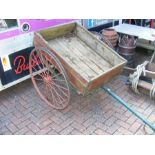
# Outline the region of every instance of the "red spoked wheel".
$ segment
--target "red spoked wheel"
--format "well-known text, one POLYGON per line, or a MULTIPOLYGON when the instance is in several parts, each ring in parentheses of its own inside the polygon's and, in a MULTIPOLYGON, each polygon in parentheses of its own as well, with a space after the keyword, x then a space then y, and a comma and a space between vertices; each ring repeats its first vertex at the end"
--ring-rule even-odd
POLYGON ((29 62, 30 68, 29 66, 30 74, 31 78, 34 86, 37 92, 42 99, 49 105, 56 109, 64 109, 68 104, 70 100, 70 91, 66 73, 63 67, 57 57, 50 51, 46 49, 42 48, 38 49, 33 49, 30 55, 29 62))

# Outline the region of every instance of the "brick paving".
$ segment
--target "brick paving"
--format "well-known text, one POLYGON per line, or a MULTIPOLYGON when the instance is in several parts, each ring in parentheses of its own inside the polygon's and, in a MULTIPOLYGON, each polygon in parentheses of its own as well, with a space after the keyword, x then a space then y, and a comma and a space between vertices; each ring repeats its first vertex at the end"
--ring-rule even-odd
MULTIPOLYGON (((72 89, 72 98, 70 104, 66 109, 62 110, 57 110, 53 109, 44 103, 38 96, 30 80, 28 80, 1 92, 0 93, 0 134, 3 135, 11 135, 9 134, 20 135, 46 134, 53 135, 89 135, 108 135, 110 134, 115 135, 130 134, 128 135, 137 134, 151 134, 152 132, 138 119, 125 108, 119 104, 107 94, 100 89, 99 89, 84 97, 79 95, 72 89)), ((148 96, 142 95, 137 95, 132 92, 128 86, 124 84, 125 78, 124 76, 119 76, 108 83, 107 85, 111 88, 121 97, 137 110, 150 120, 151 122, 155 122, 155 105, 154 101, 150 100, 148 96)))

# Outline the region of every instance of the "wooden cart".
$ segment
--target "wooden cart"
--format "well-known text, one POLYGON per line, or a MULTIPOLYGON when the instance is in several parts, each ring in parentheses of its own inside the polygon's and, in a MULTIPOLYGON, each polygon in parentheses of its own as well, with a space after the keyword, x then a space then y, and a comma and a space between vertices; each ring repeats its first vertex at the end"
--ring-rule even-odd
POLYGON ((67 24, 39 31, 35 33, 34 40, 35 49, 31 52, 30 59, 30 73, 34 86, 41 97, 44 101, 53 107, 57 109, 63 109, 68 105, 70 97, 70 92, 69 83, 76 89, 78 93, 85 94, 99 87, 110 80, 115 76, 121 73, 126 62, 126 60, 119 55, 112 49, 105 44, 83 27, 76 23, 67 24))

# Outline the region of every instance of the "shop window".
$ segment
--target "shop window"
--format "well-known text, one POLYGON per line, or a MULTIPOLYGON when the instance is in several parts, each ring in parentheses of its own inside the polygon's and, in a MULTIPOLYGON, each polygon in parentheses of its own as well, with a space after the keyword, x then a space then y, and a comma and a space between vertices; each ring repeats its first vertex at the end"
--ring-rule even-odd
POLYGON ((0 19, 0 32, 3 31, 5 31, 13 28, 18 27, 18 24, 16 19, 0 19))

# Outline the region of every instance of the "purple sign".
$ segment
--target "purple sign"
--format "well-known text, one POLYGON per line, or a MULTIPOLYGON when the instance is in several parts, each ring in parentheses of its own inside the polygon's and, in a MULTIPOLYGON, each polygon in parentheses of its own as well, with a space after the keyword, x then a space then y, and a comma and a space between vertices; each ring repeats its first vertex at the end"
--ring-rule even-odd
POLYGON ((61 24, 67 23, 70 22, 75 21, 75 19, 18 19, 18 27, 17 27, 10 29, 7 30, 3 32, 4 31, 0 31, 0 40, 1 40, 17 36, 21 34, 27 33, 30 32, 34 32, 38 30, 43 29, 54 26, 61 24), (23 29, 24 24, 27 24, 29 26, 29 30, 24 32, 23 29))

